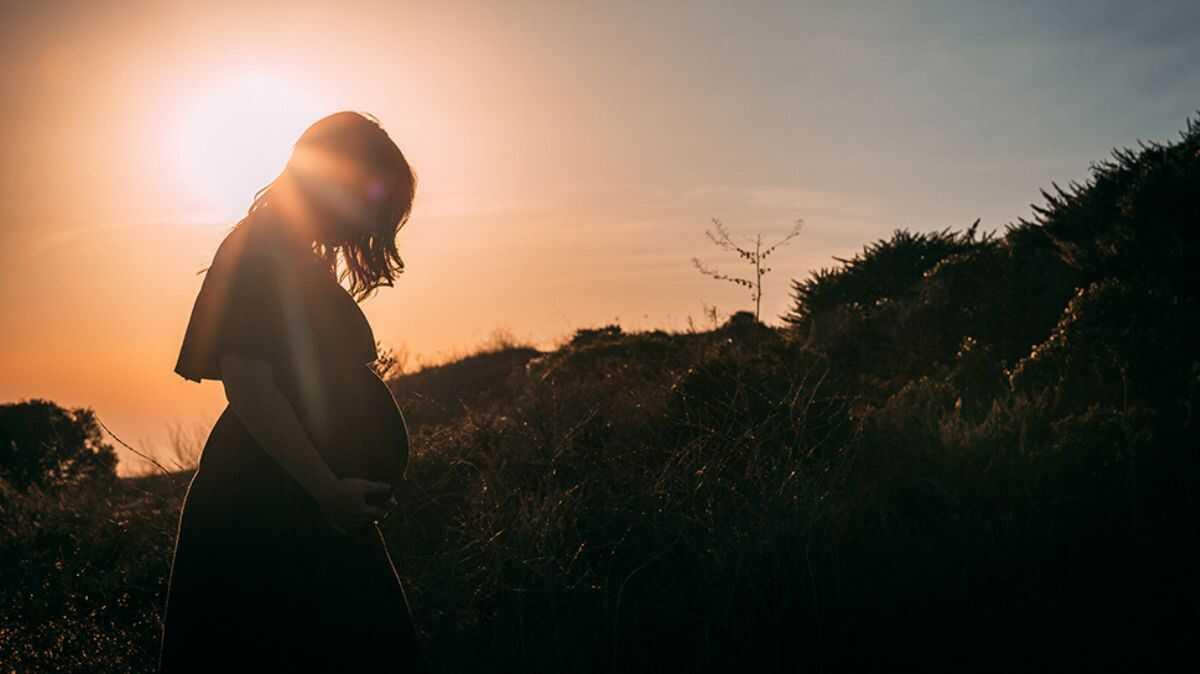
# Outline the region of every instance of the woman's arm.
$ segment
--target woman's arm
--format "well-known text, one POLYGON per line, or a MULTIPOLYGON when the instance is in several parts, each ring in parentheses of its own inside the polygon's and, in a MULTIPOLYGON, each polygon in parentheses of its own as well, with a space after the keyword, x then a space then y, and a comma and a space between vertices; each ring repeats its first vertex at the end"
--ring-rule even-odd
POLYGON ((291 404, 275 384, 269 365, 259 360, 234 356, 223 356, 220 361, 225 394, 230 406, 261 446, 311 495, 319 502, 323 501, 332 490, 337 478, 320 455, 301 424, 291 404))
POLYGON ((226 396, 230 406, 254 438, 318 503, 336 530, 343 530, 364 524, 370 517, 383 517, 387 511, 366 503, 366 495, 371 493, 384 494, 390 492, 391 485, 356 479, 340 479, 332 472, 311 441, 299 420, 292 405, 275 384, 270 365, 257 359, 222 355, 220 364, 226 396))
POLYGON ((366 503, 368 495, 382 496, 391 493, 391 485, 348 477, 337 477, 317 451, 287 398, 275 384, 270 365, 260 360, 228 355, 221 357, 221 375, 229 405, 260 445, 315 499, 330 526, 343 534, 389 513, 383 508, 366 503))

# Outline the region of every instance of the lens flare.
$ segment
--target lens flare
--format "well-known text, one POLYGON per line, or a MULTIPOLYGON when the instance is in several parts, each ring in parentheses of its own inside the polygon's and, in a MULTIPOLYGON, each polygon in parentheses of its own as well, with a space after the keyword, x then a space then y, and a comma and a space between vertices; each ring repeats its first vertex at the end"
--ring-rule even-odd
POLYGON ((182 184, 199 205, 225 219, 236 218, 248 208, 255 191, 275 178, 286 163, 296 139, 312 121, 327 113, 317 103, 317 94, 274 74, 248 69, 215 81, 210 80, 190 85, 175 97, 181 102, 174 136, 176 143, 176 163, 182 184))

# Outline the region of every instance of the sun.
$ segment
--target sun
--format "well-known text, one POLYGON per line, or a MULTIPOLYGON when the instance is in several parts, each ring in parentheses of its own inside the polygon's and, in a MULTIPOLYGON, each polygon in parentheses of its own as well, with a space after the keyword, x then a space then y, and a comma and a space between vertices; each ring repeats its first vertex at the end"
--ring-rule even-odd
POLYGON ((317 104, 316 93, 283 78, 260 70, 249 70, 181 92, 177 126, 174 132, 177 166, 182 186, 198 207, 224 220, 240 217, 249 206, 256 191, 278 176, 289 156, 294 142, 308 126, 328 112, 317 104))

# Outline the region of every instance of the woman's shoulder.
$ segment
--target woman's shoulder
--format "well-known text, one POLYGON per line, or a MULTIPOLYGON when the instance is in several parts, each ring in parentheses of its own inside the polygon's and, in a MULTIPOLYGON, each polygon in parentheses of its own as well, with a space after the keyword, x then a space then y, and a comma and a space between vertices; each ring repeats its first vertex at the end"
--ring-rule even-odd
POLYGON ((283 244, 269 227, 258 226, 247 220, 238 224, 226 235, 217 248, 212 261, 212 269, 220 271, 235 272, 248 266, 262 270, 269 269, 278 275, 299 270, 303 261, 299 259, 297 253, 283 244))

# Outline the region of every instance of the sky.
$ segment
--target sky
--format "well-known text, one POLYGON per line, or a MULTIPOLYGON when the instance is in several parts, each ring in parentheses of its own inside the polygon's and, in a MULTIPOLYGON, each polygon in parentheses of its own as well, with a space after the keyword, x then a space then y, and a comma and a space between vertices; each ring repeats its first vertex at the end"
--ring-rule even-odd
MULTIPOLYGON (((550 349, 580 328, 617 323, 627 330, 704 328, 708 306, 722 316, 755 307, 746 288, 699 274, 692 257, 726 274, 747 274, 737 257, 715 247, 705 234, 716 217, 743 243, 758 234, 773 243, 802 218, 801 234, 776 252, 764 285, 761 319, 776 326, 790 307, 789 283, 898 230, 966 229, 977 217, 985 231, 1029 217, 1042 187, 1086 179, 1090 164, 1139 141, 1171 141, 1200 110, 1200 2, 1014 2, 436 2, 24 2, 0 0, 0 257, 0 403, 42 397, 68 407, 90 406, 113 432, 140 450, 165 458, 174 435, 201 440, 226 404, 220 382, 190 383, 172 372, 187 319, 214 249, 260 188, 277 175, 303 128, 338 109, 370 112, 379 118, 418 174, 412 217, 397 237, 406 272, 361 304, 383 346, 410 354, 410 369, 470 352, 499 332, 550 349)), ((118 446, 124 473, 147 467, 118 446)))

